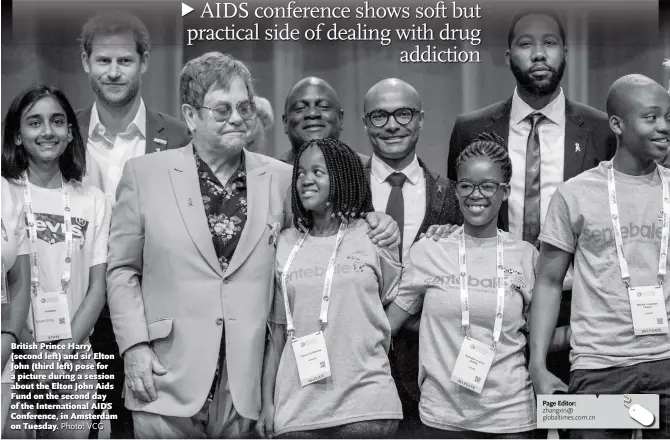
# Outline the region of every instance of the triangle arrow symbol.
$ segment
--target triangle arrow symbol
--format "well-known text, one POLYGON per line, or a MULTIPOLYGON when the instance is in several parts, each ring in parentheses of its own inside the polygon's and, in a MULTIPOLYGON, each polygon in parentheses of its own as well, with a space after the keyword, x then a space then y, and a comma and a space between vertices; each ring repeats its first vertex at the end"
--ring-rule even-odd
POLYGON ((193 8, 186 4, 182 2, 181 4, 182 8, 182 12, 181 13, 182 17, 188 14, 194 10, 193 8))

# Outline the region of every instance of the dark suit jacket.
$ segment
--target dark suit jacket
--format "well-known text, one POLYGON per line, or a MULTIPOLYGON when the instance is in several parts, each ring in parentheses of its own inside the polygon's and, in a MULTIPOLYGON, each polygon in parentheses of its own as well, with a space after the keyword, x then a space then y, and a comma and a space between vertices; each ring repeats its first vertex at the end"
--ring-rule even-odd
MULTIPOLYGON (((428 168, 419 157, 419 164, 424 171, 424 176, 426 180, 426 210, 423 221, 416 236, 413 238, 413 242, 417 242, 421 235, 426 232, 429 226, 434 225, 454 224, 461 225, 463 220, 455 192, 455 184, 451 180, 441 176, 428 168)), ((393 375, 396 381, 404 412, 410 411, 409 405, 411 401, 418 402, 420 394, 418 383, 419 345, 418 332, 402 329, 393 340, 393 348, 389 356, 393 375)), ((371 159, 368 159, 366 166, 369 170, 371 166, 371 159)))
MULTIPOLYGON (((591 107, 575 102, 566 99, 565 111, 566 115, 564 159, 564 181, 598 165, 601 161, 612 159, 616 150, 616 139, 610 128, 606 114, 591 107)), ((460 115, 457 119, 452 132, 448 157, 448 175, 449 179, 456 181, 456 162, 459 154, 481 133, 488 132, 495 133, 503 138, 507 142, 509 131, 509 123, 512 101, 512 97, 506 100, 473 112, 460 115)), ((499 219, 499 228, 508 231, 508 214, 507 201, 501 207, 499 219)), ((513 170, 514 174, 523 170, 513 170)))
MULTIPOLYGON (((172 116, 153 110, 147 107, 146 110, 146 119, 147 123, 146 132, 146 153, 149 153, 171 149, 179 148, 187 145, 190 141, 190 135, 185 124, 172 116)), ((91 115, 92 107, 79 110, 76 113, 81 135, 85 143, 88 138, 88 134, 91 115)))

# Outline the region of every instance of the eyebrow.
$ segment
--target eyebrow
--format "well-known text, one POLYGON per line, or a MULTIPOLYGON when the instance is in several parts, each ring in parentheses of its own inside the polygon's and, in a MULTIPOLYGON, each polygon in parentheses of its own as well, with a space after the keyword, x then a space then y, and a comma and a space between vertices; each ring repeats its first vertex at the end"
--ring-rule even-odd
MULTIPOLYGON (((41 119, 43 116, 42 114, 38 113, 34 114, 29 114, 25 116, 26 119, 39 118, 41 119)), ((48 116, 51 118, 52 117, 62 116, 60 117, 66 117, 65 113, 54 113, 48 116)))

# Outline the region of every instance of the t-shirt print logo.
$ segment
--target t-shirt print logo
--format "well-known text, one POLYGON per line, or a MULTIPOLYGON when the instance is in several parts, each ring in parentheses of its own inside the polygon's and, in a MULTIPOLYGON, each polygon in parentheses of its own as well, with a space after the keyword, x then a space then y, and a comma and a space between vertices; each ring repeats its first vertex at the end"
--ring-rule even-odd
POLYGON ((364 271, 364 266, 361 262, 359 257, 355 256, 349 256, 345 258, 350 261, 353 265, 354 271, 359 273, 364 271))
MULTIPOLYGON (((37 239, 41 240, 51 245, 65 241, 65 232, 64 217, 61 215, 39 213, 35 213, 37 239)), ((79 246, 81 250, 85 243, 85 235, 89 224, 88 220, 76 217, 72 217, 72 225, 73 239, 79 241, 79 246)))

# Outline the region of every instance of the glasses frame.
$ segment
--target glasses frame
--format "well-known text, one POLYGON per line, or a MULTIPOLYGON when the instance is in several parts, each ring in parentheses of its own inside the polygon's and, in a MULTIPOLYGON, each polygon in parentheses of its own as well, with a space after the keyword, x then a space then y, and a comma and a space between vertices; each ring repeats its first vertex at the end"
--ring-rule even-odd
MULTIPOLYGON (((252 119, 256 114, 257 110, 255 102, 251 99, 247 99, 239 102, 235 107, 236 110, 242 119, 246 121, 252 119), (250 105, 252 110, 251 114, 247 118, 243 117, 240 111, 240 106, 247 103, 251 104, 250 105)), ((227 118, 223 119, 217 119, 214 110, 218 107, 195 106, 196 109, 205 109, 209 110, 212 117, 216 122, 228 122, 230 118, 231 118, 233 114, 232 109, 230 114, 227 118)))
POLYGON ((416 108, 408 107, 400 107, 391 112, 381 109, 374 109, 369 112, 365 114, 365 116, 372 126, 379 128, 382 128, 387 125, 389 121, 391 116, 392 116, 398 124, 403 126, 407 125, 412 122, 416 114, 421 112, 421 110, 416 108), (371 115, 376 112, 383 112, 386 114, 386 118, 383 124, 379 125, 375 124, 372 120, 371 115), (402 123, 398 120, 397 113, 402 110, 410 110, 412 114, 410 118, 406 123, 402 123))
POLYGON ((510 185, 507 183, 498 182, 494 180, 487 180, 477 183, 467 180, 460 180, 456 182, 455 188, 455 192, 460 196, 466 198, 471 198, 472 194, 474 194, 475 190, 478 190, 482 196, 488 199, 492 198, 497 194, 501 187, 504 188, 510 185), (496 190, 489 196, 485 195, 481 188, 481 184, 492 183, 496 184, 496 190), (459 184, 462 182, 468 183, 474 186, 472 190, 468 195, 463 195, 459 190, 459 184))

